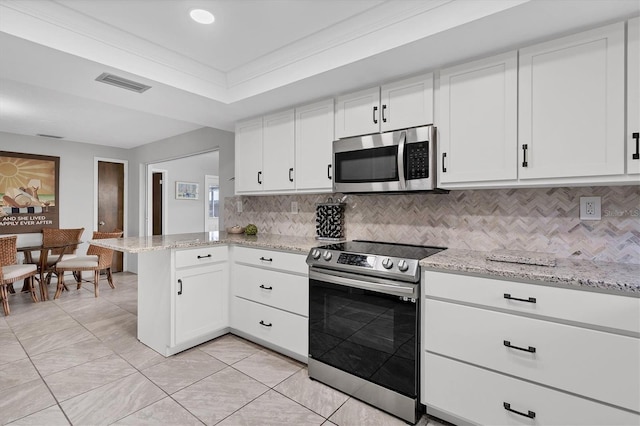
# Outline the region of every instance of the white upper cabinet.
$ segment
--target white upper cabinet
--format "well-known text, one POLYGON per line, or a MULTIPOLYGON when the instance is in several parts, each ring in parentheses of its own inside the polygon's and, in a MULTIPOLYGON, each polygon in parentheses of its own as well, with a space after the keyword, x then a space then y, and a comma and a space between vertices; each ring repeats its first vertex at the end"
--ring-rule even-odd
POLYGON ((295 109, 295 163, 296 191, 332 191, 332 144, 334 137, 334 102, 332 98, 327 100, 304 106, 295 109))
POLYGON ((263 131, 262 118, 258 118, 250 120, 238 122, 235 129, 235 193, 258 192, 262 190, 263 131))
POLYGON ((639 139, 640 127, 640 18, 636 18, 629 21, 628 25, 627 66, 627 132, 626 136, 627 144, 627 172, 630 174, 640 174, 640 143, 639 139))
POLYGON ((525 48, 520 50, 519 86, 519 179, 590 177, 624 174, 624 105, 625 43, 624 22, 604 27, 525 48))
POLYGON ((412 127, 433 123, 433 72, 385 85, 341 96, 336 99, 335 128, 335 138, 342 138, 412 127))
POLYGON ((292 191, 295 187, 294 149, 295 139, 294 109, 269 115, 263 117, 263 189, 266 191, 292 191))
POLYGON ((439 186, 446 187, 446 183, 517 180, 517 51, 512 52, 442 70, 440 74, 440 87, 437 100, 437 127, 439 134, 438 144, 440 153, 439 186))

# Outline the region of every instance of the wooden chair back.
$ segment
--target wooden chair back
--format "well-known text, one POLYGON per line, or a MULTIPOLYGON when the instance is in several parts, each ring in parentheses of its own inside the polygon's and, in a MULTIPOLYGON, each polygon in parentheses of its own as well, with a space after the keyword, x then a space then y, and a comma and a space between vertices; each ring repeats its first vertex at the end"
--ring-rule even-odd
POLYGON ((4 237, 0 237, 0 267, 5 266, 13 265, 17 263, 17 236, 13 235, 13 236, 4 237))
POLYGON ((68 254, 72 254, 76 252, 78 244, 80 241, 85 228, 56 229, 48 228, 43 228, 42 232, 43 236, 43 246, 48 247, 62 245, 66 245, 66 247, 51 249, 50 253, 55 255, 68 254))
MULTIPOLYGON (((87 252, 87 255, 98 255, 99 259, 99 270, 110 268, 112 264, 113 258, 113 254, 114 250, 109 248, 101 247, 93 245, 89 245, 87 252)), ((119 238, 123 236, 123 231, 117 231, 111 232, 104 232, 94 231, 93 234, 92 239, 100 239, 119 238)))

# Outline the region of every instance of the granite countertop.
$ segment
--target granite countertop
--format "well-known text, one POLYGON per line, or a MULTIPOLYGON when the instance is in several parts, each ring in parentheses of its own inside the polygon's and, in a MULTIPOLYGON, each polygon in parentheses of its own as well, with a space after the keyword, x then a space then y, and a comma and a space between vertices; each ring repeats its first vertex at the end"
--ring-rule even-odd
MULTIPOLYGON (((603 290, 609 293, 624 293, 628 295, 640 297, 640 264, 605 262, 559 258, 555 259, 555 266, 543 266, 532 260, 536 258, 535 254, 527 257, 525 252, 516 252, 512 259, 506 260, 504 250, 496 256, 491 252, 454 249, 448 249, 420 261, 420 265, 424 268, 442 271, 461 272, 490 276, 554 283, 560 286, 568 287, 603 290), (523 263, 513 263, 519 261, 523 263)), ((541 258, 550 258, 550 254, 542 254, 541 258)))
POLYGON ((142 237, 129 237, 117 239, 103 239, 90 241, 91 244, 129 253, 140 253, 150 251, 180 248, 191 248, 221 244, 233 244, 260 248, 304 253, 308 253, 313 247, 328 244, 329 242, 316 239, 312 237, 302 237, 267 234, 260 234, 253 236, 247 236, 243 234, 232 234, 225 232, 203 232, 199 233, 180 234, 142 237))

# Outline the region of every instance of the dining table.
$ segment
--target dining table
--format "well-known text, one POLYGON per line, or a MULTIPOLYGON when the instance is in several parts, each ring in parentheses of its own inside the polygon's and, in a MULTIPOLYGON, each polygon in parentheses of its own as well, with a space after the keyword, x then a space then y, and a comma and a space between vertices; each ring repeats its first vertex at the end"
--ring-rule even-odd
MULTIPOLYGON (((24 246, 18 246, 16 251, 24 253, 24 263, 29 264, 35 263, 38 269, 39 281, 40 300, 44 301, 49 299, 46 277, 47 274, 55 269, 55 263, 62 259, 63 254, 54 254, 50 256, 58 257, 53 265, 47 265, 51 250, 56 250, 65 249, 63 253, 67 251, 67 247, 71 248, 69 252, 75 247, 83 242, 79 241, 78 242, 74 242, 62 244, 44 245, 44 244, 24 246), (37 264, 34 262, 32 252, 39 252, 39 256, 37 264)), ((22 291, 29 291, 26 281, 23 286, 22 291)))

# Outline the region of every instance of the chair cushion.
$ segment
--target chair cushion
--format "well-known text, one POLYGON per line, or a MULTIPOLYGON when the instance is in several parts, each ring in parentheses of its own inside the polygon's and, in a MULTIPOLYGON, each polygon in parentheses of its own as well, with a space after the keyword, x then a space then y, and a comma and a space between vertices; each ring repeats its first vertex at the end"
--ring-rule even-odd
POLYGON ((18 264, 14 265, 2 266, 3 276, 5 281, 10 281, 37 271, 36 265, 28 264, 18 264))
MULTIPOLYGON (((58 258, 60 256, 56 254, 48 254, 47 261, 47 266, 53 266, 58 258)), ((38 263, 39 265, 40 257, 39 251, 36 255, 32 254, 32 263, 37 265, 38 263)), ((77 257, 77 255, 75 254, 64 254, 62 257, 61 261, 71 259, 77 257)))
POLYGON ((66 260, 61 261, 56 264, 56 269, 63 269, 86 268, 97 268, 98 266, 99 257, 96 255, 88 255, 86 256, 78 256, 74 258, 66 260))

